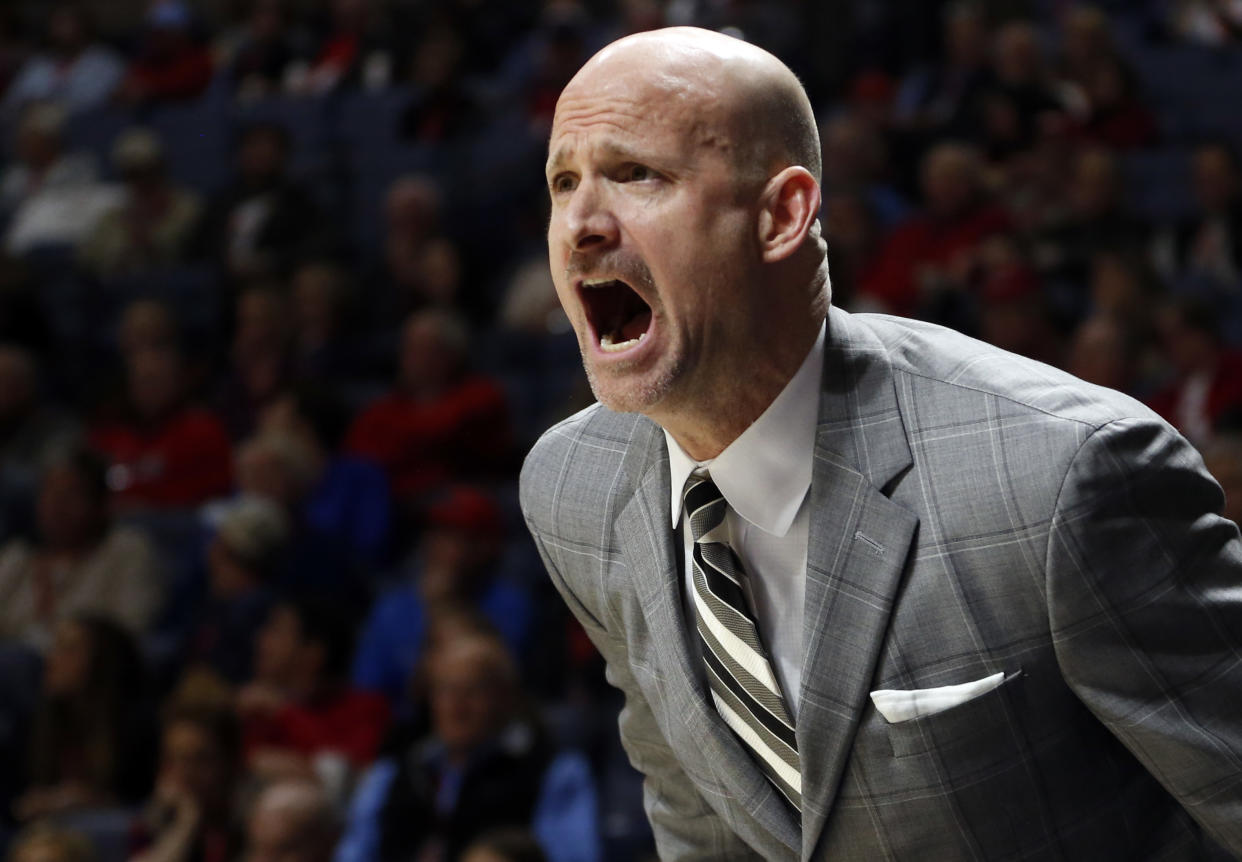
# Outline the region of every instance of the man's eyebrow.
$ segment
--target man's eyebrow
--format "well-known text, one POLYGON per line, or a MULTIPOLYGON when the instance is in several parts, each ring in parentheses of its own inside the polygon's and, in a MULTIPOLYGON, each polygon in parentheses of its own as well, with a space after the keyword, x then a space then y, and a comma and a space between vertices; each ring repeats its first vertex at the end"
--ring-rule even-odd
MULTIPOLYGON (((606 141, 599 144, 596 148, 598 153, 605 158, 615 161, 644 161, 646 157, 626 145, 611 141, 606 141)), ((549 175, 564 168, 573 151, 571 147, 562 146, 553 152, 547 160, 545 171, 549 175)))

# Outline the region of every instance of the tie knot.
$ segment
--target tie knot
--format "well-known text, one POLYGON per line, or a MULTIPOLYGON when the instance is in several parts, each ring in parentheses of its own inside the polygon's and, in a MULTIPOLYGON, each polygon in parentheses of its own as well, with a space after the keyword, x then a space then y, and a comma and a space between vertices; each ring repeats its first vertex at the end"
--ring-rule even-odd
POLYGON ((708 477, 693 476, 688 480, 683 497, 683 515, 690 528, 692 540, 698 542, 703 535, 713 530, 723 522, 727 506, 725 499, 713 481, 708 477))

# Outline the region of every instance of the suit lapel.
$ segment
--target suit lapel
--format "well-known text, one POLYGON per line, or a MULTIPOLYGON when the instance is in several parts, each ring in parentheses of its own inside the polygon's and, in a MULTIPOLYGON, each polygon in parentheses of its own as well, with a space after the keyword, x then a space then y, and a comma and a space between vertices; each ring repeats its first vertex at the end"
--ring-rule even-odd
POLYGON ((836 796, 887 629, 890 613, 918 521, 916 517, 887 498, 882 489, 912 464, 885 348, 869 331, 834 307, 830 316, 810 500, 810 529, 803 640, 804 656, 797 734, 804 784, 802 857, 811 858, 836 796))
MULTIPOLYGON (((630 465, 642 475, 637 491, 617 517, 616 530, 648 627, 655 642, 669 706, 675 714, 667 720, 684 722, 690 736, 700 741, 701 758, 713 769, 735 799, 756 821, 792 852, 797 852, 800 841, 798 827, 791 813, 719 715, 711 701, 698 666, 698 654, 690 640, 695 630, 686 618, 676 556, 682 549, 675 547, 669 508, 669 467, 662 434, 652 433, 641 462, 630 465)), ((770 838, 756 838, 761 845, 770 843, 770 838)))

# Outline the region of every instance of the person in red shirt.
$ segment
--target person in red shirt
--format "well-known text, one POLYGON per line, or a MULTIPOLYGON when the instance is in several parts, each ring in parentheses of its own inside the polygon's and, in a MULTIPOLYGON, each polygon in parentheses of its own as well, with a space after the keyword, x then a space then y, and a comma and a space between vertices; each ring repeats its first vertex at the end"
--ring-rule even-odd
POLYGON ((983 194, 979 156, 966 145, 949 142, 935 147, 923 161, 921 176, 925 210, 897 227, 883 245, 878 265, 872 268, 859 286, 859 294, 893 314, 914 315, 939 291, 964 281, 973 268, 977 250, 985 238, 1007 230, 1011 223, 1005 212, 987 201, 983 194))
POLYGON ((153 102, 172 102, 193 100, 203 93, 210 82, 213 70, 210 52, 193 33, 193 13, 189 6, 179 0, 159 0, 150 7, 145 19, 146 27, 137 58, 131 66, 118 94, 120 101, 131 104, 145 104, 153 102))
POLYGON ((453 313, 433 308, 410 315, 402 331, 397 381, 392 391, 372 404, 356 419, 345 440, 346 451, 375 461, 387 472, 395 498, 405 501, 423 499, 436 489, 455 481, 465 481, 494 474, 507 466, 511 452, 509 414, 504 392, 494 380, 470 372, 467 365, 468 337, 464 323, 453 313))
POLYGON ((345 787, 350 773, 370 763, 377 753, 389 721, 389 706, 384 696, 352 688, 344 682, 353 645, 351 627, 343 620, 339 605, 315 598, 298 598, 279 601, 255 640, 255 679, 237 693, 236 705, 242 724, 248 771, 263 780, 318 777, 335 796, 345 787))
POLYGON ((1193 298, 1184 298, 1173 303, 1160 314, 1158 325, 1163 352, 1175 368, 1176 378, 1149 400, 1148 405, 1172 424, 1192 443, 1202 448, 1212 441, 1216 423, 1227 411, 1242 408, 1242 352, 1226 349, 1221 336, 1219 319, 1212 307, 1193 298))
POLYGON ((120 506, 189 507, 228 493, 231 486, 231 458, 229 438, 223 425, 213 412, 188 404, 185 369, 181 354, 172 346, 150 346, 136 350, 125 357, 128 397, 127 411, 117 419, 97 424, 90 432, 90 445, 110 458, 108 481, 120 506))

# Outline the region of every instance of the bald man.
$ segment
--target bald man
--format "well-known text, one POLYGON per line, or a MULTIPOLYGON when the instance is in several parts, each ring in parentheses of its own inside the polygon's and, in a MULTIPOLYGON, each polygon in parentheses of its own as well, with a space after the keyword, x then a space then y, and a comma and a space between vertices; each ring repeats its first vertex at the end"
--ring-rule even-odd
POLYGON ((599 403, 549 430, 530 453, 522 473, 522 509, 553 581, 606 659, 608 678, 626 694, 620 732, 633 764, 645 774, 644 799, 662 860, 1216 859, 1242 853, 1242 550, 1236 525, 1218 516, 1222 494, 1186 442, 1138 402, 929 324, 830 308, 825 246, 819 235, 818 143, 810 104, 790 70, 764 51, 714 33, 674 28, 625 38, 603 49, 567 85, 556 108, 547 165, 550 267, 599 403))

